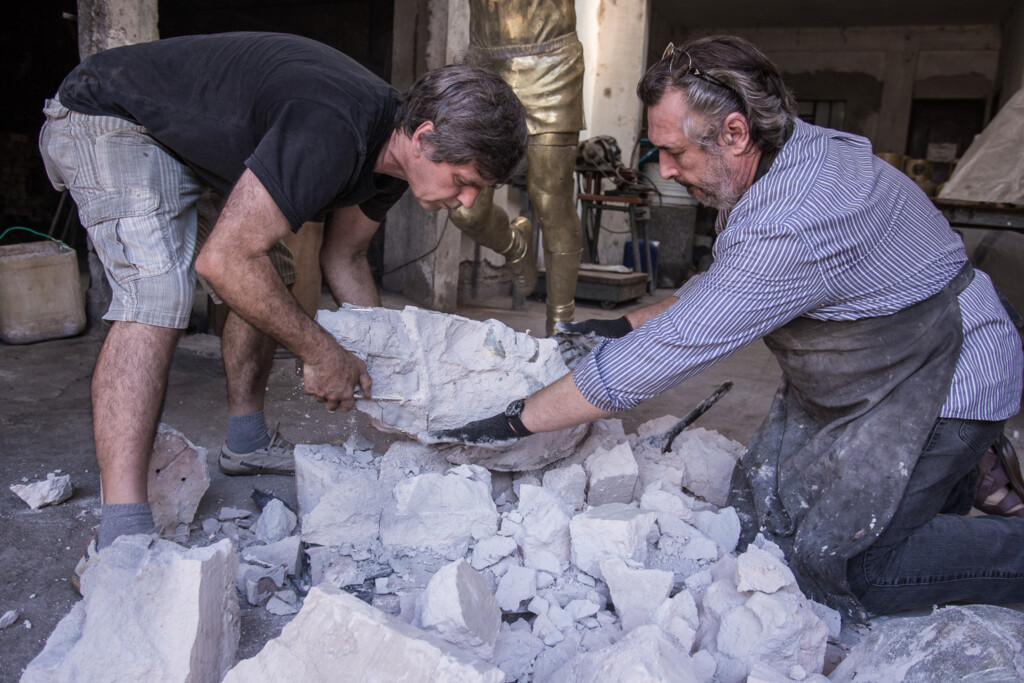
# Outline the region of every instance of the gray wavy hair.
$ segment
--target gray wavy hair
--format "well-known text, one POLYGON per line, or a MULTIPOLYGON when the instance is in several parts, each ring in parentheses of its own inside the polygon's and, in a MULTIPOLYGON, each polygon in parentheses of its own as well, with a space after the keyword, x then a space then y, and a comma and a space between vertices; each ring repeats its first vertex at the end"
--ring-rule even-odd
POLYGON ((744 115, 748 123, 752 144, 767 154, 780 149, 792 131, 797 112, 795 99, 785 86, 774 64, 750 42, 735 36, 712 36, 699 39, 666 52, 664 56, 648 70, 637 86, 637 94, 647 107, 656 105, 671 87, 685 92, 689 108, 698 116, 688 117, 683 123, 683 129, 688 139, 706 151, 716 145, 725 120, 730 113, 738 112, 744 115))
POLYGON ((465 65, 450 65, 430 71, 416 81, 404 97, 396 114, 396 129, 410 136, 423 122, 432 121, 435 130, 423 136, 430 147, 426 156, 432 161, 459 165, 472 163, 484 179, 500 183, 522 172, 528 137, 523 106, 509 85, 497 76, 478 67, 465 65))

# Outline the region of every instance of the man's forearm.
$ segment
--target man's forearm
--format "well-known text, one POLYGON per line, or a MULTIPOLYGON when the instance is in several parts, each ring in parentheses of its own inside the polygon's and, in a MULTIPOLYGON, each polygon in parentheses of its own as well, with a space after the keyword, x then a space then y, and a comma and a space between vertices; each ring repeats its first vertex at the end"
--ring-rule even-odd
POLYGON ((637 329, 647 322, 671 307, 674 303, 678 301, 678 297, 672 296, 650 305, 636 310, 629 313, 625 316, 634 330, 637 329))
POLYGON ((613 413, 596 408, 584 397, 576 386, 570 373, 532 395, 527 399, 521 416, 524 426, 532 432, 546 432, 571 427, 611 416, 613 413))
POLYGON ((347 303, 362 306, 381 306, 380 297, 374 281, 369 264, 364 255, 350 260, 341 261, 335 260, 321 265, 330 291, 335 300, 338 304, 347 303))
POLYGON ((294 296, 290 294, 267 256, 243 260, 222 259, 222 267, 205 276, 219 296, 240 316, 255 327, 272 337, 304 361, 316 362, 334 339, 303 311, 294 296))

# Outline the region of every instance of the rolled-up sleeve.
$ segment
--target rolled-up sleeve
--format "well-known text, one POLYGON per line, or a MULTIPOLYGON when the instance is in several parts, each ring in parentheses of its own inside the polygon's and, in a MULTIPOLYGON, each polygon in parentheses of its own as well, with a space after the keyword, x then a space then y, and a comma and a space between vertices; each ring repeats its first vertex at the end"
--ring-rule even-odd
POLYGON ((575 384, 586 400, 599 409, 614 412, 630 409, 694 376, 728 355, 820 304, 827 296, 823 281, 809 251, 792 234, 748 235, 738 242, 725 238, 728 231, 721 235, 722 249, 716 249, 715 262, 707 272, 688 281, 676 294, 678 301, 665 311, 625 337, 603 341, 576 368, 573 375, 575 384))

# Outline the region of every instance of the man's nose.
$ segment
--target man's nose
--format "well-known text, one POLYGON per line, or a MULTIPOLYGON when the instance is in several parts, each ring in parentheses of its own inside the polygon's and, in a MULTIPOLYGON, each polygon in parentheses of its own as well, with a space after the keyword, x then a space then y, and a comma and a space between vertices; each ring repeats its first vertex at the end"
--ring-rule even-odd
POLYGON ((481 191, 479 188, 464 186, 461 190, 457 198, 462 206, 466 208, 471 208, 475 202, 481 191))
POLYGON ((679 170, 670 156, 663 154, 659 155, 659 172, 662 178, 667 180, 671 180, 679 175, 679 170))

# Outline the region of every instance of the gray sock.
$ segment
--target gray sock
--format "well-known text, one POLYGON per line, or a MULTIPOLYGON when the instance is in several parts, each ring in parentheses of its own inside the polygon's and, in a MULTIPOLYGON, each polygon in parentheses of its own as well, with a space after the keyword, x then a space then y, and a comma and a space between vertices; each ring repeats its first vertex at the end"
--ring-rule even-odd
POLYGON ((154 532, 155 527, 149 503, 135 503, 133 504, 103 504, 101 512, 101 520, 97 536, 97 549, 102 549, 108 546, 120 535, 147 534, 154 532))
POLYGON ((266 426, 263 410, 244 416, 228 416, 227 448, 236 454, 247 454, 266 446, 271 442, 266 426))

